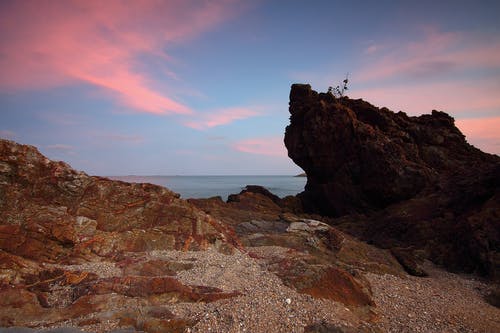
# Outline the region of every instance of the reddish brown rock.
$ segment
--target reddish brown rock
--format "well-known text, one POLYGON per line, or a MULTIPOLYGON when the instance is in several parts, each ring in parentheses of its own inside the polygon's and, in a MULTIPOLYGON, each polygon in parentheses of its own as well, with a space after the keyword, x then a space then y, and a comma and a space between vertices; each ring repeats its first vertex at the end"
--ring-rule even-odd
POLYGON ((369 291, 363 289, 366 288, 350 274, 342 269, 331 267, 320 274, 318 274, 317 279, 309 281, 309 283, 300 291, 311 295, 314 297, 332 299, 339 301, 347 305, 353 305, 357 306, 368 305, 374 305, 369 291))
POLYGON ((187 286, 183 284, 176 279, 171 277, 162 276, 154 277, 130 276, 118 277, 98 280, 91 283, 84 284, 84 289, 87 294, 109 294, 114 293, 126 296, 135 297, 146 297, 151 295, 166 294, 172 295, 176 299, 180 299, 185 301, 210 302, 220 299, 235 297, 240 293, 236 292, 226 293, 217 288, 198 286, 187 286))
POLYGON ((260 191, 243 191, 239 194, 232 195, 226 204, 219 198, 188 200, 193 204, 209 213, 213 216, 233 226, 237 235, 251 256, 259 260, 266 269, 276 274, 288 286, 314 297, 334 300, 350 306, 361 306, 372 305, 370 287, 367 281, 349 272, 359 270, 383 274, 404 274, 401 267, 388 251, 381 250, 360 242, 325 223, 316 220, 300 217, 291 213, 288 209, 277 204, 267 193, 260 191))
POLYGON ((236 243, 229 235, 224 235, 226 228, 189 204, 174 193, 165 188, 149 184, 133 184, 96 177, 90 177, 83 173, 75 171, 62 162, 52 162, 40 154, 34 147, 16 144, 10 141, 0 140, 0 216, 0 249, 27 258, 50 262, 59 261, 73 261, 83 257, 109 257, 125 251, 143 251, 169 249, 200 250, 216 243, 227 243, 223 239, 236 243))
POLYGON ((212 247, 224 253, 232 253, 236 248, 257 259, 263 270, 276 274, 287 286, 316 297, 337 301, 363 312, 372 305, 370 285, 363 276, 364 272, 401 275, 404 271, 389 252, 363 243, 331 226, 305 215, 294 215, 302 210, 296 198, 280 199, 258 187, 250 187, 225 202, 218 198, 184 201, 167 189, 149 184, 129 184, 76 172, 63 163, 46 160, 35 148, 0 140, 0 273, 1 325, 8 326, 18 325, 35 327, 56 325, 69 320, 75 325, 104 325, 109 322, 149 332, 185 331, 199 319, 192 314, 186 318, 177 317, 166 307, 172 303, 206 303, 240 296, 243 291, 184 283, 177 279, 193 267, 200 271, 196 259, 179 251, 197 251, 212 247))
POLYGON ((36 294, 23 289, 10 286, 2 286, 0 289, 0 305, 1 311, 0 322, 0 326, 7 326, 26 325, 26 322, 35 321, 43 316, 47 315, 47 311, 42 307, 38 301, 36 294))
MULTIPOLYGON (((139 298, 145 307, 182 300, 188 302, 208 302, 237 296, 238 292, 224 292, 216 288, 185 285, 173 277, 178 271, 192 268, 190 263, 148 258, 146 254, 163 250, 199 251, 212 247, 228 253, 241 246, 232 229, 182 199, 176 194, 163 187, 147 184, 131 184, 99 177, 92 177, 72 169, 66 163, 49 161, 33 147, 0 139, 0 309, 0 326, 30 326, 51 325, 65 320, 76 319, 83 326, 119 318, 123 311, 139 298)), ((149 332, 168 331, 174 332, 193 324, 191 320, 169 316, 167 312, 153 311, 149 314, 139 313, 143 328, 149 332)))
POLYGON ((410 117, 403 112, 395 113, 385 108, 380 109, 362 100, 353 100, 346 97, 338 99, 327 93, 317 93, 308 85, 294 84, 290 94, 290 125, 286 128, 285 143, 289 155, 308 175, 305 191, 298 196, 307 212, 338 217, 330 222, 364 239, 386 248, 399 247, 422 250, 428 258, 451 269, 486 274, 499 278, 500 210, 500 160, 498 156, 484 153, 467 143, 463 134, 455 127, 453 118, 443 112, 434 111, 429 115, 410 117))

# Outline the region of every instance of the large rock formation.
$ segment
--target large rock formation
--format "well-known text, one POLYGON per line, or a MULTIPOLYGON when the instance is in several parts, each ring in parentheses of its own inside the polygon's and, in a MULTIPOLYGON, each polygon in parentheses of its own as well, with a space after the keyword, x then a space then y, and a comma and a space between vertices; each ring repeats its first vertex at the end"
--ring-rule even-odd
POLYGON ((169 302, 209 302, 219 299, 237 296, 238 292, 224 292, 216 288, 184 284, 175 278, 176 272, 190 268, 188 264, 168 259, 163 253, 167 250, 202 250, 210 248, 229 253, 240 246, 232 231, 218 221, 194 207, 166 188, 149 184, 131 184, 88 175, 74 170, 64 163, 51 161, 39 153, 36 148, 0 139, 0 326, 40 326, 70 320, 72 325, 87 326, 105 321, 129 319, 136 328, 153 331, 144 327, 143 322, 154 323, 164 331, 180 331, 193 324, 190 320, 176 317, 160 305, 169 302), (137 308, 134 298, 140 299, 141 309, 137 308))
MULTIPOLYGON (((294 198, 281 199, 259 186, 250 186, 238 195, 231 195, 228 204, 217 198, 185 201, 166 188, 149 184, 133 184, 90 176, 74 170, 64 163, 51 161, 39 153, 36 148, 0 139, 0 326, 23 326, 38 327, 64 324, 101 332, 109 321, 116 327, 132 326, 145 332, 181 332, 198 323, 199 317, 194 310, 200 304, 235 297, 252 297, 249 291, 237 283, 239 290, 223 283, 214 286, 207 278, 192 276, 195 281, 204 281, 201 285, 186 281, 186 271, 211 272, 216 265, 224 282, 224 276, 234 279, 234 271, 223 271, 225 265, 237 266, 238 260, 257 263, 263 268, 253 276, 276 274, 283 284, 298 293, 342 303, 360 312, 356 315, 362 321, 375 319, 370 284, 362 275, 367 272, 400 275, 405 273, 391 253, 360 242, 321 222, 300 218, 290 213, 297 209, 294 198), (186 316, 176 316, 169 306, 180 303, 193 305, 186 316), (238 259, 228 257, 217 263, 211 262, 221 254, 234 254, 238 259), (209 255, 194 254, 209 249, 209 255)), ((237 267, 238 271, 251 267, 237 267)))
MULTIPOLYGON (((37 328, 72 326, 98 333, 124 328, 147 332, 222 331, 282 332, 303 331, 382 332, 386 318, 399 318, 390 311, 380 312, 377 307, 389 299, 412 307, 423 302, 396 298, 379 289, 377 280, 393 282, 408 280, 401 265, 411 272, 421 274, 407 249, 384 250, 362 242, 321 221, 321 216, 295 215, 303 209, 295 196, 281 199, 261 187, 250 186, 224 203, 219 197, 184 201, 168 189, 150 184, 130 184, 87 175, 73 170, 66 163, 49 161, 33 147, 0 140, 0 332, 7 326, 26 326, 37 328)), ((498 324, 493 319, 481 320, 481 326, 467 323, 467 318, 459 322, 462 327, 487 327, 482 331, 494 331, 498 324)), ((476 309, 473 301, 465 311, 470 317, 487 312, 492 319, 498 317, 489 309, 476 309)), ((404 329, 414 326, 410 321, 404 329)), ((467 283, 471 290, 476 284, 467 283)), ((442 319, 442 312, 435 317, 442 319)))
POLYGON ((299 196, 306 211, 341 218, 331 221, 381 246, 423 249, 426 256, 451 268, 469 271, 476 270, 498 276, 499 272, 500 210, 500 160, 498 156, 484 153, 467 143, 463 134, 455 127, 453 118, 443 112, 434 111, 429 115, 410 117, 403 112, 395 113, 385 108, 380 109, 362 100, 353 100, 346 97, 338 99, 331 94, 314 92, 309 85, 293 84, 290 95, 290 125, 286 128, 285 142, 290 158, 307 173, 308 179, 305 189, 299 196))
POLYGON ((63 162, 54 162, 41 155, 36 148, 0 139, 0 249, 26 258, 39 260, 78 263, 81 259, 90 260, 116 256, 125 251, 133 251, 183 249, 203 249, 212 244, 227 246, 227 240, 236 244, 221 224, 179 198, 179 195, 163 187, 149 184, 132 184, 99 177, 90 177, 84 173, 75 171, 63 162))

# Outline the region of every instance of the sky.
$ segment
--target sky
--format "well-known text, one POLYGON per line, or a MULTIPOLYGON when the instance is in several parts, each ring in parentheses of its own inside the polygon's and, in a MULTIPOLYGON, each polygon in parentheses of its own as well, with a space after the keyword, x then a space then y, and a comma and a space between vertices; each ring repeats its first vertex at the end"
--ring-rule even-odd
POLYGON ((35 146, 49 158, 63 161, 92 175, 292 175, 302 172, 288 157, 283 142, 284 130, 289 122, 288 101, 291 83, 308 83, 319 92, 339 84, 349 72, 349 98, 362 98, 377 106, 418 116, 436 109, 451 114, 470 143, 489 153, 500 154, 500 1, 303 1, 171 0, 159 1, 26 0, 20 1, 2 0, 0 7, 0 137, 35 146))

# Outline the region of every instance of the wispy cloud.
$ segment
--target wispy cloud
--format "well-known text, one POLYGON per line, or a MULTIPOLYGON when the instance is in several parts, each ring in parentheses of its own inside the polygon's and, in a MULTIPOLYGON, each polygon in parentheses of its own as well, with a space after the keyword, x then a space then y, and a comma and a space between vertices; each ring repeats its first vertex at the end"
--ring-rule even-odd
POLYGON ((8 139, 12 140, 16 138, 17 136, 15 132, 8 130, 0 130, 0 138, 8 139))
POLYGON ((234 149, 241 152, 255 154, 271 156, 278 157, 287 157, 287 151, 283 141, 283 136, 275 136, 271 137, 252 138, 248 139, 239 141, 233 144, 234 149))
POLYGON ((184 124, 188 127, 195 129, 201 130, 218 126, 225 125, 229 124, 235 121, 244 119, 260 115, 259 108, 249 107, 235 107, 231 108, 228 108, 210 111, 197 115, 189 120, 185 121, 184 124))
POLYGON ((363 50, 364 54, 370 55, 375 53, 380 50, 380 46, 376 44, 371 44, 363 50))
POLYGON ((443 110, 458 119, 457 124, 464 132, 471 143, 489 152, 499 153, 498 116, 500 112, 500 81, 497 73, 500 69, 500 37, 491 35, 478 35, 462 32, 444 32, 434 27, 424 27, 420 32, 420 37, 409 41, 393 40, 384 42, 384 48, 374 53, 365 52, 362 56, 366 64, 352 76, 352 81, 362 88, 353 89, 349 96, 365 99, 379 106, 386 106, 395 111, 402 110, 412 115, 428 113, 433 109, 443 110))
POLYGON ((209 136, 208 135, 207 140, 212 141, 222 141, 226 140, 226 137, 224 136, 209 136))
POLYGON ((455 82, 443 82, 409 83, 405 85, 378 87, 354 90, 350 97, 359 97, 371 102, 379 106, 385 106, 396 111, 401 110, 413 115, 428 113, 433 109, 442 110, 455 115, 466 116, 471 117, 471 114, 479 113, 488 114, 500 112, 500 96, 497 91, 500 91, 500 82, 494 79, 484 79, 482 80, 475 80, 455 82))
POLYGON ((65 144, 53 144, 51 145, 47 145, 45 148, 51 151, 56 153, 60 153, 68 155, 76 155, 75 148, 73 146, 65 144))
POLYGON ((121 142, 139 144, 144 142, 144 138, 142 136, 136 135, 113 134, 100 134, 102 135, 97 135, 97 138, 107 140, 105 141, 112 142, 121 142))
POLYGON ((178 149, 180 150, 176 150, 175 153, 176 155, 185 156, 195 156, 199 154, 196 152, 197 151, 184 149, 178 149))
POLYGON ((42 113, 36 114, 40 119, 59 126, 68 126, 79 125, 85 122, 85 117, 83 114, 67 113, 68 110, 64 111, 56 110, 58 111, 47 111, 42 113))
POLYGON ((48 149, 64 151, 71 150, 73 149, 73 146, 65 144, 53 144, 51 145, 47 145, 46 148, 48 149))
MULTIPOLYGON (((78 82, 85 82, 101 89, 123 104, 140 112, 159 114, 188 114, 193 111, 176 97, 173 91, 158 90, 152 75, 139 70, 139 56, 146 55, 159 58, 166 64, 172 60, 166 52, 172 44, 181 42, 194 37, 213 27, 234 14, 235 8, 233 1, 98 1, 70 0, 62 2, 29 0, 18 2, 1 2, 0 7, 0 30, 2 34, 0 65, 1 72, 0 89, 7 90, 30 89, 43 89, 78 82)), ((171 69, 163 68, 159 71, 175 78, 171 69)))
MULTIPOLYGON (((403 43, 399 41, 392 41, 393 45, 386 48, 388 52, 381 52, 379 57, 375 58, 369 57, 370 63, 360 69, 354 79, 360 82, 375 82, 380 84, 389 79, 407 79, 434 78, 454 72, 463 72, 467 70, 485 68, 498 68, 500 64, 500 57, 496 56, 500 53, 500 38, 480 38, 476 36, 455 32, 443 32, 428 26, 424 31, 424 35, 420 39, 403 43)), ((364 52, 371 55, 375 50, 370 47, 364 52)))

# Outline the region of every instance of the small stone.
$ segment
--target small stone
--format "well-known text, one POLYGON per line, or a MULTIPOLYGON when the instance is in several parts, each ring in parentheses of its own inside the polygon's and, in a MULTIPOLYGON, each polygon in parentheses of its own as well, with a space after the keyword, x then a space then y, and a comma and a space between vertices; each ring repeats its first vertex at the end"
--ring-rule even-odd
POLYGON ((285 303, 289 304, 287 305, 291 304, 291 299, 289 298, 288 297, 285 301, 285 303))

